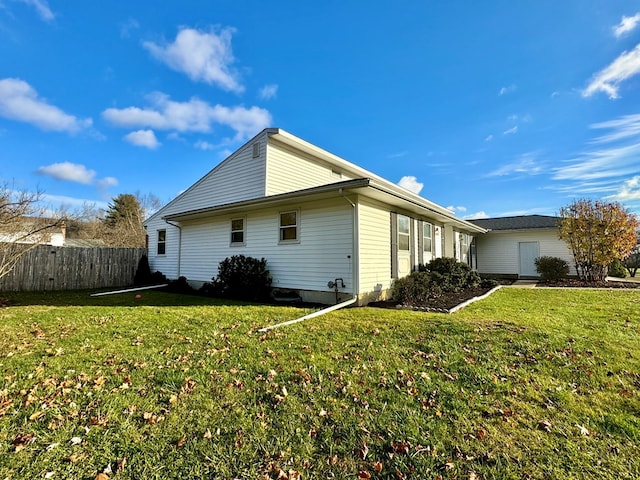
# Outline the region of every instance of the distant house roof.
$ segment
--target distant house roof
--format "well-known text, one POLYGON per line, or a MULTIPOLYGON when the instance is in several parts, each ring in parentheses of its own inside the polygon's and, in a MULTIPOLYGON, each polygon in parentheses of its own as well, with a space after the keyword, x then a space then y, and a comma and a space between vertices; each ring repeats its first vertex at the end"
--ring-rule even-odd
POLYGON ((82 247, 87 248, 102 247, 106 247, 104 240, 98 239, 76 239, 72 238, 72 239, 67 238, 64 242, 64 247, 82 247))
POLYGON ((539 215, 527 215, 525 216, 518 216, 470 220, 468 221, 486 229, 495 231, 504 230, 539 229, 544 228, 556 228, 560 217, 539 215))

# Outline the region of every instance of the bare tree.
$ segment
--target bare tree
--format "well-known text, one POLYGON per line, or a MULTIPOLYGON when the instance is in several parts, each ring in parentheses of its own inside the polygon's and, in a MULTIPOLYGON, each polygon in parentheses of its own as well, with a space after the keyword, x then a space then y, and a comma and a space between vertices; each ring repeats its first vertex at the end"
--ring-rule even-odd
POLYGON ((31 192, 24 190, 16 190, 6 183, 0 186, 0 278, 9 273, 15 266, 21 257, 29 250, 48 241, 51 236, 52 230, 63 225, 65 221, 65 216, 59 212, 55 215, 47 214, 45 208, 41 206, 42 191, 31 192))

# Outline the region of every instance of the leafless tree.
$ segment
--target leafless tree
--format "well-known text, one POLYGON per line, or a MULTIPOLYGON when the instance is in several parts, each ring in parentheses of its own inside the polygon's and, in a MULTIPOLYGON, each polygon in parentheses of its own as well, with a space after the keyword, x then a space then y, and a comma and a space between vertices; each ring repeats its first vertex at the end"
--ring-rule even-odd
POLYGON ((62 212, 52 213, 47 211, 41 204, 43 195, 41 191, 32 192, 14 189, 12 185, 5 183, 0 186, 0 278, 9 273, 24 254, 31 249, 48 241, 53 230, 64 225, 66 217, 62 212))

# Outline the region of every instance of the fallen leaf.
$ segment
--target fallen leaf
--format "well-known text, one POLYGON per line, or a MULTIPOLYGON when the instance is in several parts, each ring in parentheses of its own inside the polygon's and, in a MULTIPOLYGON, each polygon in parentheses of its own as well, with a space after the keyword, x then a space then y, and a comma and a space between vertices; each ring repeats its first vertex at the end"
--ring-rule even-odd
POLYGON ((211 429, 207 429, 203 435, 203 438, 207 439, 211 439, 212 437, 212 432, 209 430, 211 429))
POLYGON ((127 462, 127 458, 125 457, 122 458, 122 459, 117 462, 116 471, 117 472, 124 470, 125 467, 127 462))
POLYGON ((15 437, 12 441, 12 443, 15 447, 15 452, 18 452, 23 449, 28 445, 35 441, 35 434, 31 433, 26 434, 20 434, 15 437))
POLYGON ((580 434, 584 436, 588 436, 590 435, 590 431, 585 427, 579 424, 576 424, 576 426, 579 430, 580 434))
POLYGON ((539 429, 543 430, 547 432, 551 432, 551 430, 552 426, 550 422, 546 420, 542 420, 544 421, 540 421, 538 424, 539 429))
POLYGON ((37 411, 30 415, 29 420, 32 421, 36 420, 44 416, 44 412, 40 411, 37 411))
POLYGON ((85 458, 86 458, 86 454, 73 454, 73 455, 68 456, 66 460, 74 464, 85 458))
POLYGON ((176 443, 176 445, 178 448, 183 447, 187 440, 186 436, 182 436, 176 443))
POLYGON ((383 466, 382 462, 378 461, 377 461, 373 463, 373 468, 376 473, 380 473, 382 471, 383 467, 383 466))
POLYGON ((78 445, 82 443, 82 438, 77 436, 72 438, 71 437, 70 443, 73 445, 78 445))
POLYGON ((358 479, 367 480, 371 479, 371 474, 367 471, 359 471, 357 475, 357 477, 358 479))
POLYGON ((94 480, 109 480, 109 476, 104 473, 99 473, 95 478, 94 480))

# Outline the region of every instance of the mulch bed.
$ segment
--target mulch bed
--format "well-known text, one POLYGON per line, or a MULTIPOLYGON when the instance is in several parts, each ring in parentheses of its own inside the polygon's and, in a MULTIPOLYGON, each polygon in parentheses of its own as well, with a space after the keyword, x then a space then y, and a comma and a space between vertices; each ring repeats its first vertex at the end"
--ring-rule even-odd
POLYGON ((400 305, 396 302, 391 300, 375 302, 371 302, 367 306, 371 307, 395 309, 407 309, 423 311, 440 312, 446 312, 458 305, 468 300, 485 294, 495 287, 489 288, 480 288, 468 289, 462 292, 452 293, 446 293, 437 298, 431 299, 426 303, 418 306, 400 305))
MULTIPOLYGON (((475 288, 456 293, 447 293, 437 298, 431 299, 426 303, 418 306, 402 305, 392 300, 372 302, 367 305, 371 307, 393 309, 408 309, 421 311, 440 312, 447 312, 451 309, 464 302, 473 298, 483 295, 493 288, 475 288)), ((599 282, 586 282, 576 279, 565 279, 557 282, 548 282, 540 281, 537 286, 544 287, 598 288, 629 289, 640 289, 640 282, 609 281, 599 282)))
POLYGON ((611 281, 593 282, 587 282, 577 279, 566 279, 555 282, 546 282, 542 281, 538 283, 538 286, 543 287, 554 287, 587 288, 615 288, 636 289, 640 288, 640 282, 611 281))

